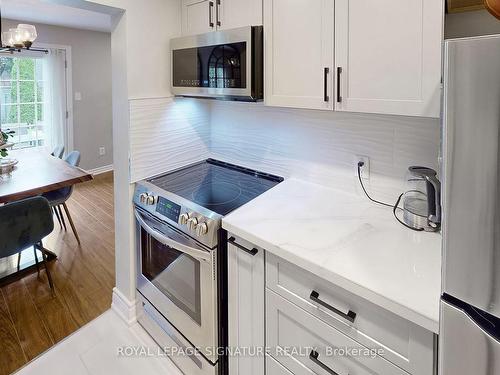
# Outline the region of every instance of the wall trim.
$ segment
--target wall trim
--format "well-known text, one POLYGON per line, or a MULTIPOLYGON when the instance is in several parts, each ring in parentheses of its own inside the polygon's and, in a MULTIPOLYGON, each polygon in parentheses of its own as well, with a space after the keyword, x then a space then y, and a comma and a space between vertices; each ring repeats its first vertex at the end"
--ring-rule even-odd
POLYGON ((113 171, 114 170, 114 166, 111 164, 112 165, 108 165, 92 169, 91 169, 87 171, 93 175, 97 175, 113 171))
POLYGON ((136 323, 137 319, 136 306, 136 301, 131 301, 127 298, 115 287, 113 289, 111 309, 116 312, 121 319, 122 319, 130 326, 136 323))

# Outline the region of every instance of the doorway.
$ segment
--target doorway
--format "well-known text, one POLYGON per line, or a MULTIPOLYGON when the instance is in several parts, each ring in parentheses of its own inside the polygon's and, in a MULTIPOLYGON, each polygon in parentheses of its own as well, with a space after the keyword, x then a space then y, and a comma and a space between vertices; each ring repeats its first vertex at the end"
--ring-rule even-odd
POLYGON ((0 56, 0 126, 4 131, 8 130, 13 132, 10 143, 14 143, 13 149, 38 148, 45 148, 49 150, 61 145, 67 150, 72 150, 72 125, 68 98, 71 76, 68 72, 70 57, 70 48, 63 46, 46 46, 48 53, 32 53, 4 54, 0 56))

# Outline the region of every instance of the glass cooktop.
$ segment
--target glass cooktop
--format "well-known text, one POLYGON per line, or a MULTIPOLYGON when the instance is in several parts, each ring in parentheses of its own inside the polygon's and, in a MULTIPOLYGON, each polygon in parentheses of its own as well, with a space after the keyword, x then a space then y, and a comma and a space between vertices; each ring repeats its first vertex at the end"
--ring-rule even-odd
POLYGON ((241 206, 283 181, 283 178, 230 164, 212 159, 207 160, 159 177, 153 178, 149 182, 160 188, 194 202, 221 215, 226 215, 241 206))

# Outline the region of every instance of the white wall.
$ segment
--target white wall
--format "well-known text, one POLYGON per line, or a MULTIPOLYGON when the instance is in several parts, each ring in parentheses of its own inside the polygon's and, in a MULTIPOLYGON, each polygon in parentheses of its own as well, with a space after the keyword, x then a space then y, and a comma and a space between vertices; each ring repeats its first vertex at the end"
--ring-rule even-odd
MULTIPOLYGON (((81 167, 85 169, 93 169, 113 164, 112 119, 112 93, 111 70, 111 34, 107 33, 40 24, 35 24, 39 35, 36 42, 71 46, 72 52, 72 74, 73 92, 81 92, 83 101, 74 101, 74 96, 70 98, 73 102, 73 118, 74 148, 82 153, 81 167), (100 157, 98 149, 102 146, 106 148, 106 155, 100 157)), ((3 29, 6 30, 17 26, 20 21, 2 19, 3 29)))
POLYGON ((180 17, 181 11, 180 0, 99 0, 90 2, 123 9, 126 11, 123 18, 120 22, 126 22, 126 48, 128 95, 129 99, 139 99, 165 97, 170 96, 169 42, 172 37, 180 35, 180 17))
POLYGON ((445 39, 478 36, 483 35, 500 34, 500 21, 493 16, 486 10, 478 10, 480 11, 465 12, 459 13, 447 14, 445 20, 445 39))

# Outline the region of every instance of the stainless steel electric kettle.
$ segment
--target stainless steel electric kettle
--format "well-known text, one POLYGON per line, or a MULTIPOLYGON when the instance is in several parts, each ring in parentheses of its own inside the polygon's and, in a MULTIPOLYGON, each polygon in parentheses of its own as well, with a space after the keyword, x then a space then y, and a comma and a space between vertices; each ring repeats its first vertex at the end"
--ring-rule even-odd
POLYGON ((440 230, 441 224, 441 184, 437 177, 436 171, 430 168, 413 166, 408 169, 406 181, 407 187, 403 197, 403 223, 414 230, 435 231, 440 230))

